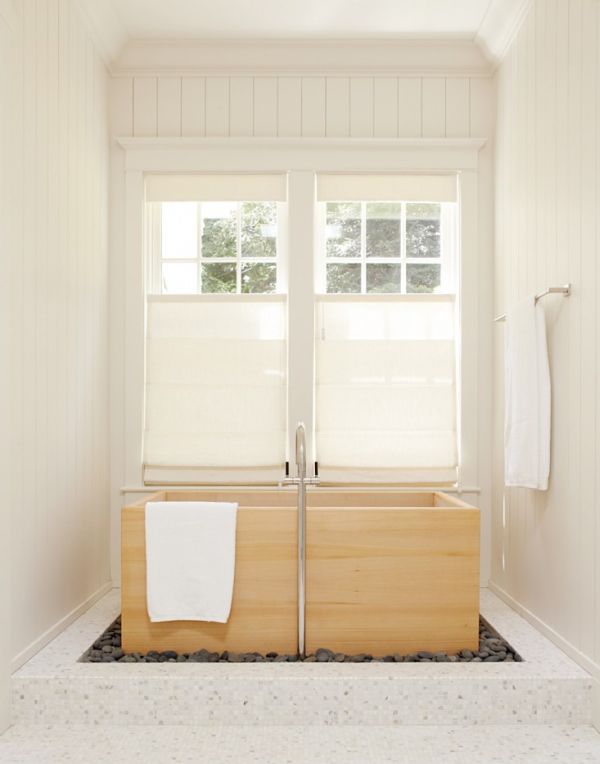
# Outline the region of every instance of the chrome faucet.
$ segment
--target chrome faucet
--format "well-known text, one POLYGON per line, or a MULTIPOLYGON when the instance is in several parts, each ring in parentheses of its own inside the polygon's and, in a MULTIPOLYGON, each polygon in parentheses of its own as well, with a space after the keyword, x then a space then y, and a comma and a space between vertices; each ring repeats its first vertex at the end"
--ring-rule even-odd
POLYGON ((300 657, 305 657, 305 578, 306 556, 306 485, 319 485, 319 477, 306 478, 306 437, 304 424, 299 422, 296 429, 295 445, 297 474, 296 478, 286 478, 283 484, 294 485, 298 486, 298 516, 298 530, 297 534, 298 544, 298 651, 300 657))

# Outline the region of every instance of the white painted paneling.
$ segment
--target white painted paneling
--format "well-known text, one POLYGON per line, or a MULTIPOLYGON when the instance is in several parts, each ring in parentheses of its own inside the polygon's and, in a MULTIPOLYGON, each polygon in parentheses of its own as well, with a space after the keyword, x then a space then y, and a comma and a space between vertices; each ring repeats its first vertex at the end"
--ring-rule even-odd
POLYGON ((350 133, 351 137, 373 137, 373 77, 355 77, 351 79, 350 92, 350 133))
POLYGON ((251 136, 253 133, 253 78, 249 77, 232 77, 230 81, 230 134, 232 137, 239 136, 251 136))
POLYGON ((398 135, 402 138, 407 138, 420 137, 422 134, 422 82, 420 78, 405 78, 401 77, 398 81, 398 135))
POLYGON ((134 135, 138 137, 152 137, 157 135, 157 79, 153 77, 136 77, 134 80, 134 106, 133 110, 134 126, 134 135))
POLYGON ((398 136, 398 82, 397 78, 391 77, 375 77, 374 82, 374 120, 373 133, 375 138, 393 138, 398 136))
POLYGON ((184 77, 182 80, 182 136, 204 136, 206 131, 205 109, 206 105, 206 83, 204 77, 184 77))
POLYGON ((468 78, 447 78, 446 83, 446 137, 452 138, 468 136, 470 127, 470 82, 468 78))
POLYGON ((436 138, 445 136, 446 128, 446 80, 443 78, 425 78, 422 82, 422 136, 428 138, 436 138))
MULTIPOLYGON (((108 210, 108 75, 72 0, 47 0, 39 3, 18 2, 13 39, 18 65, 14 75, 15 99, 11 123, 16 132, 11 136, 13 228, 6 293, 11 296, 9 323, 11 343, 4 357, 10 373, 10 418, 7 424, 12 446, 8 459, 12 521, 10 562, 14 588, 11 613, 11 656, 18 661, 42 645, 45 635, 109 583, 108 344, 108 210)), ((123 116, 122 131, 132 133, 134 93, 131 80, 123 79, 112 95, 123 116)))
POLYGON ((326 87, 327 94, 326 113, 326 133, 327 137, 348 137, 350 133, 350 79, 346 77, 328 77, 326 87))
MULTIPOLYGON (((600 463, 600 399, 597 382, 599 367, 599 237, 600 189, 597 182, 600 153, 598 115, 600 84, 600 5, 594 0, 572 0, 568 3, 535 0, 497 74, 498 102, 496 177, 496 312, 503 312, 520 298, 553 285, 573 282, 571 298, 552 297, 544 299, 552 380, 552 455, 550 488, 547 492, 503 488, 502 438, 503 378, 503 326, 497 324, 495 343, 495 422, 492 580, 494 584, 600 668, 600 486, 597 479, 600 463)), ((486 127, 484 111, 476 111, 473 101, 486 99, 485 87, 475 79, 471 83, 471 131, 474 136, 486 127)))
POLYGON ((321 137, 325 135, 326 113, 325 82, 325 77, 303 77, 301 84, 301 103, 302 137, 321 137))
POLYGON ((300 77, 280 77, 278 80, 278 133, 279 137, 299 137, 302 133, 302 81, 300 77))
POLYGON ((257 137, 273 137, 277 135, 277 126, 278 86, 276 77, 255 77, 254 82, 253 125, 253 134, 257 137))
POLYGON ((206 135, 210 137, 223 137, 229 135, 229 78, 225 77, 211 77, 206 79, 206 135))
POLYGON ((181 111, 182 103, 181 78, 177 77, 162 77, 158 79, 157 94, 157 133, 159 137, 181 136, 181 111))
MULTIPOLYGON (((345 77, 333 75, 328 77, 265 76, 261 77, 237 76, 134 77, 131 89, 133 101, 133 135, 141 137, 167 136, 270 137, 378 137, 425 138, 484 136, 490 133, 495 107, 489 78, 443 77, 428 78, 408 77, 345 77), (478 130, 486 129, 485 133, 472 132, 474 122, 478 130)), ((118 77, 113 80, 113 88, 124 100, 132 78, 118 77)))

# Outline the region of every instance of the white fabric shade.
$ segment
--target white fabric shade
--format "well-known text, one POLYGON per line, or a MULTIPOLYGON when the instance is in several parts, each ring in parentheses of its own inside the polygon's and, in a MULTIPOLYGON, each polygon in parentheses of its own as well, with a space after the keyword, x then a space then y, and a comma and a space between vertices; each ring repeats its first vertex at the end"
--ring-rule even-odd
POLYGON ((176 174, 152 174, 146 176, 146 202, 190 201, 194 202, 209 201, 267 201, 284 202, 287 198, 287 179, 285 174, 176 174))
POLYGON ((452 475, 457 463, 454 303, 452 296, 420 295, 385 299, 321 299, 318 306, 317 354, 316 438, 320 474, 325 477, 328 469, 350 468, 395 470, 404 475, 411 470, 430 471, 439 478, 440 470, 452 475))
POLYGON ((336 201, 364 201, 453 202, 457 202, 457 175, 416 175, 320 174, 317 179, 317 197, 319 202, 336 201))
POLYGON ((251 468, 282 468, 285 462, 286 424, 286 320, 285 299, 281 297, 213 299, 200 296, 196 298, 148 297, 144 460, 146 467, 251 468))

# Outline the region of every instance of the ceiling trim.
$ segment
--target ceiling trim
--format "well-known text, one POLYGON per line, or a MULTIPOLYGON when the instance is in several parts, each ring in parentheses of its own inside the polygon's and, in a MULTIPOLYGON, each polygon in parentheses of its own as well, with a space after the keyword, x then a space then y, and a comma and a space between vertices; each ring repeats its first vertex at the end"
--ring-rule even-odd
POLYGON ((98 2, 98 0, 76 0, 76 4, 81 16, 89 31, 100 55, 109 69, 118 57, 128 38, 127 30, 118 15, 112 2, 98 2))
POLYGON ((439 38, 419 40, 413 38, 389 40, 270 40, 133 40, 128 42, 110 68, 115 76, 170 76, 230 74, 277 74, 281 75, 310 74, 379 74, 425 76, 489 76, 491 70, 490 63, 477 43, 472 40, 439 38))
POLYGON ((532 0, 491 0, 490 4, 475 37, 475 41, 479 44, 484 52, 493 63, 497 64, 503 59, 527 15, 532 4, 532 0))

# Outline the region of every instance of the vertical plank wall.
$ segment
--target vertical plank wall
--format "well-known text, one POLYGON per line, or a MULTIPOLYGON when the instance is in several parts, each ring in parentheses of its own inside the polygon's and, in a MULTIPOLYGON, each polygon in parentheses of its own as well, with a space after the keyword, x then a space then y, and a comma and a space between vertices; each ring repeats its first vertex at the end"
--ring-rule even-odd
POLYGON ((11 298, 10 395, 12 550, 13 603, 11 612, 12 656, 19 663, 61 621, 102 589, 109 580, 108 410, 107 245, 108 142, 107 72, 81 22, 74 0, 18 0, 15 36, 19 65, 15 84, 18 100, 14 116, 20 126, 13 150, 17 181, 12 189, 16 231, 4 294, 11 298))
POLYGON ((499 313, 527 295, 550 286, 573 282, 571 298, 552 297, 544 299, 553 389, 551 482, 547 493, 503 488, 502 423, 503 395, 503 325, 495 325, 495 437, 492 583, 546 626, 600 670, 600 389, 597 382, 600 369, 600 251, 600 4, 594 0, 536 0, 498 71, 498 116, 496 166, 496 308, 499 313))
MULTIPOLYGON (((230 76, 201 73, 177 77, 166 73, 162 76, 115 74, 111 82, 111 136, 159 137, 356 138, 483 138, 489 140, 480 156, 479 211, 479 254, 477 280, 482 342, 479 355, 479 428, 477 445, 481 494, 464 497, 482 507, 482 583, 489 579, 491 476, 492 261, 493 225, 492 176, 495 103, 493 80, 486 76, 403 76, 401 69, 396 76, 343 76, 338 73, 327 76, 297 76, 272 74, 230 76)), ((124 349, 122 332, 124 323, 124 153, 114 142, 111 157, 111 410, 111 418, 115 425, 111 439, 112 569, 114 582, 119 581, 119 522, 125 458, 123 435, 119 426, 124 417, 124 349)))
POLYGON ((417 138, 472 137, 471 126, 480 108, 477 98, 482 82, 489 86, 489 79, 482 77, 304 76, 116 76, 112 84, 114 96, 128 111, 128 119, 116 117, 121 134, 142 137, 182 137, 196 136, 219 137, 300 137, 417 138))
MULTIPOLYGON (((6 272, 8 261, 7 256, 13 246, 13 229, 11 223, 13 217, 12 188, 14 168, 11 150, 15 137, 11 129, 11 122, 5 117, 14 111, 14 67, 13 34, 14 15, 11 3, 1 0, 0 5, 0 257, 2 261, 2 270, 6 272)), ((0 734, 10 725, 10 636, 7 625, 11 599, 10 592, 10 549, 11 503, 9 499, 0 505, 0 602, 0 613, 4 614, 0 631, 0 734)), ((11 338, 9 329, 11 314, 9 300, 3 300, 0 304, 0 358, 9 358, 11 338)), ((4 426, 0 433, 0 479, 5 486, 9 486, 10 479, 9 458, 11 450, 11 440, 8 428, 4 426)), ((0 373, 0 422, 7 422, 10 415, 10 383, 7 365, 3 364, 0 373)))

